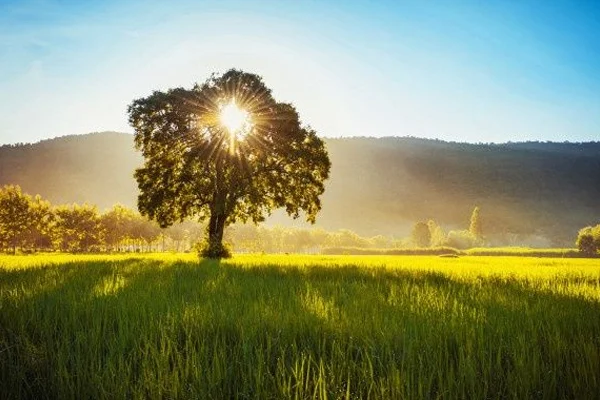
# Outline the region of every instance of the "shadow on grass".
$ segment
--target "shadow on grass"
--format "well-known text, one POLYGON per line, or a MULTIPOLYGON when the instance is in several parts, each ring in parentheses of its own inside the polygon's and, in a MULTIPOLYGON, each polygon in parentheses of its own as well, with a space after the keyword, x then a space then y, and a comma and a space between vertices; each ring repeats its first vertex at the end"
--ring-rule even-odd
MULTIPOLYGON (((315 359, 331 359, 338 352, 359 379, 388 379, 391 367, 404 368, 427 384, 425 393, 432 396, 441 392, 437 367, 442 361, 449 370, 460 371, 465 368, 463 354, 468 340, 480 347, 481 353, 470 368, 488 368, 496 373, 485 375, 490 393, 511 395, 507 388, 511 371, 521 372, 514 349, 526 349, 527 344, 540 354, 540 361, 565 367, 554 372, 553 385, 538 390, 560 390, 562 395, 572 398, 569 367, 581 349, 574 343, 572 355, 567 347, 563 363, 550 341, 569 343, 572 338, 589 337, 588 348, 600 347, 600 303, 584 298, 537 290, 526 281, 493 277, 463 281, 435 272, 345 267, 338 268, 314 266, 302 268, 269 265, 247 268, 213 260, 197 263, 160 261, 133 257, 129 260, 81 262, 43 268, 0 272, 0 350, 9 361, 0 367, 1 375, 14 386, 11 392, 29 397, 50 393, 50 397, 65 397, 64 388, 57 383, 56 371, 62 368, 73 374, 81 368, 104 379, 103 366, 125 363, 122 377, 126 393, 147 374, 147 352, 189 354, 208 348, 219 349, 233 365, 224 371, 223 386, 215 388, 226 397, 237 397, 231 382, 243 382, 241 362, 263 363, 271 379, 278 365, 293 366, 299 354, 309 354, 315 359), (264 359, 252 359, 255 349, 264 349, 264 359), (498 356, 497 365, 484 357, 498 356)), ((578 283, 598 288, 598 282, 592 280, 578 283)), ((216 370, 220 368, 210 360, 208 368, 216 370)))

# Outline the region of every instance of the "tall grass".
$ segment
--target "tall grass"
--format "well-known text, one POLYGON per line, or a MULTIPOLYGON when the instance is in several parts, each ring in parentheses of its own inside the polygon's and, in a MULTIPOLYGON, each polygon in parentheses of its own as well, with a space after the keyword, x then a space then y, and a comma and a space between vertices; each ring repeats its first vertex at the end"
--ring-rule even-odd
POLYGON ((240 256, 226 262, 195 261, 192 256, 153 256, 146 257, 94 256, 0 257, 0 391, 3 398, 258 398, 262 399, 363 398, 399 399, 438 398, 595 398, 600 391, 600 266, 596 260, 469 257, 465 258, 358 256, 240 256))

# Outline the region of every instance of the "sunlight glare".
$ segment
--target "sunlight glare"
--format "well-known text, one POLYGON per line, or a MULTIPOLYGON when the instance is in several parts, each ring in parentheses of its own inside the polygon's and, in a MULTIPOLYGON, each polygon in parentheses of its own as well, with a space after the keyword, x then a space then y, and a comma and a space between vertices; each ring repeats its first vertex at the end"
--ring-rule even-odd
POLYGON ((231 102, 223 106, 220 111, 220 120, 223 125, 228 129, 230 133, 235 134, 235 136, 239 138, 245 134, 244 130, 245 126, 248 122, 248 112, 239 108, 236 103, 232 100, 231 102))

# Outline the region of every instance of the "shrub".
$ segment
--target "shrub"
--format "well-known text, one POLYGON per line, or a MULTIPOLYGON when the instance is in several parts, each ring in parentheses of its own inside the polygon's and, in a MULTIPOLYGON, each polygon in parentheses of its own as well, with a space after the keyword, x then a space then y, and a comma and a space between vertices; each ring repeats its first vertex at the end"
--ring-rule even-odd
POLYGON ((205 240, 197 245, 198 252, 199 258, 206 258, 215 259, 230 258, 232 255, 232 253, 229 245, 221 243, 220 241, 211 241, 205 240))

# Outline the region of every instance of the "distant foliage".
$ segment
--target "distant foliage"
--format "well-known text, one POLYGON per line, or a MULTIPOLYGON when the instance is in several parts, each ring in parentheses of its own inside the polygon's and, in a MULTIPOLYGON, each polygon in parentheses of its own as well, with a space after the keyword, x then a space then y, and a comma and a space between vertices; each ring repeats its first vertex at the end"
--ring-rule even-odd
POLYGON ((600 248, 600 224, 593 227, 591 226, 586 227, 580 230, 577 238, 576 243, 578 250, 583 254, 589 256, 593 256, 597 255, 600 248))
POLYGON ((32 200, 30 196, 21 192, 20 186, 4 186, 0 192, 0 243, 3 247, 12 248, 14 254, 17 248, 24 247, 27 241, 28 232, 30 232, 34 223, 31 211, 32 205, 32 200))
POLYGON ((476 206, 473 211, 470 220, 469 232, 476 240, 481 241, 483 240, 483 232, 480 213, 480 208, 476 206))
POLYGON ((75 204, 70 206, 61 206, 56 208, 54 212, 56 216, 55 235, 58 246, 62 251, 75 252, 88 252, 92 249, 101 245, 104 232, 101 228, 99 215, 96 207, 87 204, 79 205, 75 204))
MULTIPOLYGON (((185 221, 163 229, 134 210, 118 204, 101 214, 95 206, 77 204, 54 206, 39 196, 32 197, 22 192, 18 186, 7 186, 0 189, 0 251, 11 252, 60 251, 67 252, 108 252, 197 251, 198 247, 194 245, 202 238, 206 227, 194 221, 185 221)), ((396 248, 404 243, 387 236, 364 237, 346 229, 331 232, 320 229, 286 228, 281 226, 265 227, 249 224, 230 226, 225 232, 222 248, 210 248, 211 254, 220 253, 224 258, 234 251, 244 253, 319 253, 325 248, 339 247, 374 248, 396 248)), ((202 242, 201 250, 211 247, 206 241, 202 242)))
POLYGON ((130 209, 117 205, 104 214, 100 214, 96 206, 85 204, 60 205, 54 207, 47 201, 38 196, 33 197, 22 192, 20 186, 5 186, 0 189, 0 251, 20 252, 47 251, 82 252, 113 251, 149 251, 157 249, 156 243, 161 234, 161 230, 156 223, 152 222, 130 209))
POLYGON ((468 230, 453 230, 448 233, 447 243, 448 246, 460 249, 467 249, 479 246, 478 245, 478 241, 476 237, 468 230))
POLYGON ((429 229, 430 235, 431 236, 430 243, 432 247, 440 247, 446 245, 447 241, 447 235, 441 227, 437 222, 433 220, 429 220, 427 224, 429 229))
POLYGON ((431 234, 430 229, 427 223, 423 222, 418 222, 414 225, 411 236, 413 242, 416 247, 429 247, 431 243, 431 234))

